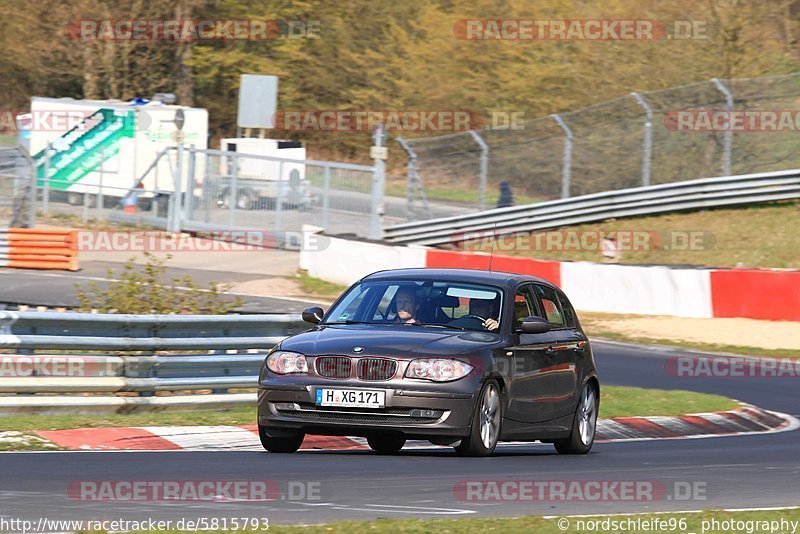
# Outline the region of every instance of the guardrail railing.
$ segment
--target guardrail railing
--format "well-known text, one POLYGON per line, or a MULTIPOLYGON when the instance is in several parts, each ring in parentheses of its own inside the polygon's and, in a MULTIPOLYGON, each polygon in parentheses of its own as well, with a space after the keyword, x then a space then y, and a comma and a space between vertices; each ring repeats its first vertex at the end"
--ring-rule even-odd
POLYGON ((701 179, 605 192, 534 204, 495 209, 481 212, 396 225, 384 228, 384 240, 396 243, 426 245, 437 245, 460 242, 471 238, 468 234, 494 231, 498 234, 535 231, 614 218, 687 210, 776 201, 800 198, 800 169, 777 172, 701 179))
POLYGON ((255 395, 230 394, 231 389, 256 388, 258 371, 267 351, 284 338, 310 328, 298 315, 143 315, 2 311, 0 315, 0 413, 116 410, 157 409, 173 406, 188 407, 195 405, 214 407, 254 402, 255 395), (167 391, 186 391, 194 394, 162 397, 153 395, 167 391), (212 394, 196 394, 200 390, 212 390, 212 394), (51 395, 55 393, 87 395, 83 396, 51 395), (124 399, 114 394, 127 393, 124 399))

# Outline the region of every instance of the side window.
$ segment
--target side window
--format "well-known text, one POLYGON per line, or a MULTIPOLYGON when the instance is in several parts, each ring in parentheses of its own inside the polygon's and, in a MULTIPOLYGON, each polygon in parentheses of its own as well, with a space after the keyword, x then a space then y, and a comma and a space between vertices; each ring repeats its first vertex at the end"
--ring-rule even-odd
POLYGON ((514 301, 514 326, 518 327, 525 318, 535 315, 535 311, 534 300, 530 285, 524 284, 517 289, 514 301))
POLYGON ((576 327, 576 316, 571 304, 564 294, 562 292, 558 292, 559 299, 564 316, 564 321, 566 326, 572 328, 576 327))
POLYGON ((549 287, 535 284, 536 292, 540 300, 544 314, 543 317, 547 319, 551 326, 557 328, 565 326, 565 319, 557 294, 554 289, 549 287))

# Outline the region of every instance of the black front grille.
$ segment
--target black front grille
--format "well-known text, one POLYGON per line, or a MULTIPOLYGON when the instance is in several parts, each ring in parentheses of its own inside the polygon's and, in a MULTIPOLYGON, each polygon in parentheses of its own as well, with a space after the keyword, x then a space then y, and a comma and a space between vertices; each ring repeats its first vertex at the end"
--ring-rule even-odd
POLYGON ((389 380, 395 375, 397 368, 397 361, 380 358, 361 358, 357 364, 357 375, 359 379, 373 381, 389 380))
POLYGON ((308 406, 301 409, 278 410, 279 415, 315 422, 332 422, 374 423, 397 424, 428 424, 436 422, 438 418, 409 417, 410 410, 395 409, 377 410, 373 413, 364 413, 363 411, 355 413, 344 409, 337 409, 313 407, 308 406))
POLYGON ((343 356, 322 356, 315 359, 316 370, 319 375, 327 378, 342 379, 350 378, 351 374, 351 362, 349 357, 343 356))

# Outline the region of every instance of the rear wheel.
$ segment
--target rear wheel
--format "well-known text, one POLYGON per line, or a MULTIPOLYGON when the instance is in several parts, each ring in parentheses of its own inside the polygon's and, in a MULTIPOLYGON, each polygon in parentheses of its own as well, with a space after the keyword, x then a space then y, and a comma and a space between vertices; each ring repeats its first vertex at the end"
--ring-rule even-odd
POLYGON ((262 445, 267 451, 275 453, 294 453, 299 449, 304 439, 305 435, 301 433, 297 435, 288 437, 269 437, 266 432, 266 427, 262 425, 258 425, 259 437, 262 445))
POLYGON ((572 428, 570 435, 566 438, 555 440, 554 444, 557 451, 562 454, 587 454, 592 447, 595 438, 596 428, 596 424, 598 412, 597 408, 598 404, 594 387, 588 383, 583 386, 574 418, 572 428))
POLYGON ((367 438, 369 447, 376 452, 383 454, 394 454, 400 451, 404 445, 406 441, 402 436, 383 435, 381 436, 371 436, 367 438))
POLYGON ((460 444, 454 448, 458 455, 465 456, 490 456, 494 451, 500 435, 502 412, 501 400, 499 388, 495 380, 489 380, 485 384, 480 396, 473 418, 469 436, 462 439, 460 444))

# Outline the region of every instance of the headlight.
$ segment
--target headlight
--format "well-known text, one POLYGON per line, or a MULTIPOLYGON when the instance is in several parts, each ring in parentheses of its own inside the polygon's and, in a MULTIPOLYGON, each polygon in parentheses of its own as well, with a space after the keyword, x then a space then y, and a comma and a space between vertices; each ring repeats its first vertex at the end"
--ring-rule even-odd
POLYGON ((424 379, 440 382, 450 381, 460 379, 467 375, 472 371, 473 367, 470 365, 457 360, 445 359, 418 359, 412 361, 409 365, 404 376, 411 378, 424 379))
POLYGON ((308 373, 308 367, 305 355, 293 352, 277 351, 267 357, 266 362, 267 367, 273 372, 277 374, 304 373, 308 373))

